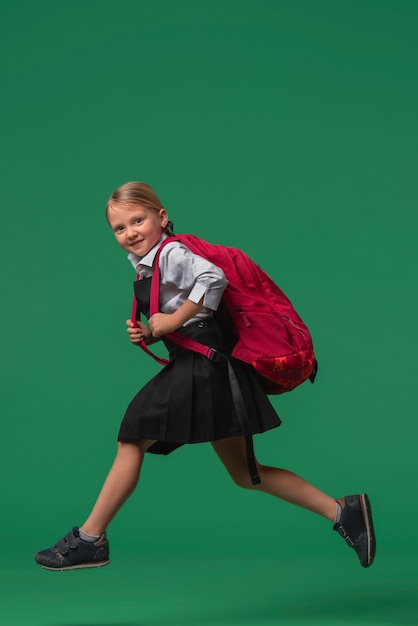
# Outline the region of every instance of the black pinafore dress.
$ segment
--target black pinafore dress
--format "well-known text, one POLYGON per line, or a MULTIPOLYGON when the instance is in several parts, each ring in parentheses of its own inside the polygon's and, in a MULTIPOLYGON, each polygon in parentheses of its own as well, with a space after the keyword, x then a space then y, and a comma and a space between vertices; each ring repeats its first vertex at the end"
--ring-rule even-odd
MULTIPOLYGON (((170 362, 140 390, 130 403, 121 424, 118 439, 123 442, 143 439, 157 440, 147 452, 166 455, 186 443, 210 442, 244 434, 233 400, 226 359, 212 361, 201 355, 176 345, 162 337, 169 352, 170 362)), ((228 356, 228 360, 239 384, 248 417, 248 424, 251 435, 272 429, 280 425, 281 421, 258 381, 258 375, 250 365, 228 356)), ((177 331, 226 355, 231 355, 234 339, 223 332, 215 317, 194 322, 177 331)), ((134 289, 139 311, 149 318, 149 310, 151 277, 134 282, 134 289)))

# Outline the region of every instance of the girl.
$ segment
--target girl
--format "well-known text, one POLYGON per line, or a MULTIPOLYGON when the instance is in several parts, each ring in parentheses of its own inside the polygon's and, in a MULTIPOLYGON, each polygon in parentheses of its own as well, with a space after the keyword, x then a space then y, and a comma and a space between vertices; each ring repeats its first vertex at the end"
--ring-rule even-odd
MULTIPOLYGON (((193 253, 180 242, 171 242, 162 249, 159 261, 161 274, 160 295, 161 312, 150 317, 148 326, 139 321, 136 327, 130 319, 126 323, 130 341, 137 345, 143 340, 148 344, 161 338, 169 349, 170 363, 140 390, 128 406, 119 431, 117 455, 91 513, 81 527, 75 527, 52 548, 36 553, 35 560, 42 568, 53 570, 62 570, 104 566, 109 563, 109 549, 106 533, 107 526, 136 487, 145 453, 167 454, 185 443, 209 442, 235 483, 243 488, 262 491, 325 517, 356 552, 363 567, 371 566, 375 553, 375 539, 370 504, 366 494, 348 496, 335 500, 290 471, 256 463, 261 483, 253 485, 249 476, 245 442, 233 401, 229 380, 227 359, 214 361, 169 342, 164 336, 175 330, 227 355, 232 351, 233 339, 219 324, 213 314, 219 306, 227 281, 221 269, 193 253)), ((149 317, 150 284, 154 260, 161 244, 173 229, 167 213, 154 191, 146 183, 130 182, 115 190, 107 203, 106 217, 119 245, 129 253, 128 258, 141 278, 133 285, 139 309, 149 317)), ((251 366, 230 357, 229 361, 238 380, 244 400, 252 435, 280 426, 280 420, 264 392, 251 366)))

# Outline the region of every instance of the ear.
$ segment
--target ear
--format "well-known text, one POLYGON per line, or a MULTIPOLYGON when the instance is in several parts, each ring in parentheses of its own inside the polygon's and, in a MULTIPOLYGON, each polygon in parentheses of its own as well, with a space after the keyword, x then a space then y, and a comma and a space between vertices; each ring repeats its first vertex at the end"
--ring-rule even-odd
POLYGON ((164 209, 160 209, 159 213, 161 226, 165 229, 168 223, 168 215, 166 210, 164 209))

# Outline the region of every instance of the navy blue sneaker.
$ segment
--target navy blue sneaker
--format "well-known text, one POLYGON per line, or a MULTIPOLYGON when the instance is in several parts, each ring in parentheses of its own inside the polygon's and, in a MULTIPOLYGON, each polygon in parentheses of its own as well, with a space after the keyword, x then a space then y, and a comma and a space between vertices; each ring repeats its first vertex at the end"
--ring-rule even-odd
POLYGON ((367 494, 346 496, 344 500, 345 507, 342 510, 340 521, 334 524, 333 529, 339 533, 345 540, 349 546, 355 549, 361 564, 365 568, 370 566, 374 560, 376 549, 376 543, 370 503, 367 494))
POLYGON ((54 547, 38 552, 35 556, 35 560, 43 569, 58 571, 86 568, 96 568, 109 564, 109 545, 104 531, 97 541, 92 543, 84 540, 80 538, 78 527, 74 527, 66 536, 58 541, 54 547))

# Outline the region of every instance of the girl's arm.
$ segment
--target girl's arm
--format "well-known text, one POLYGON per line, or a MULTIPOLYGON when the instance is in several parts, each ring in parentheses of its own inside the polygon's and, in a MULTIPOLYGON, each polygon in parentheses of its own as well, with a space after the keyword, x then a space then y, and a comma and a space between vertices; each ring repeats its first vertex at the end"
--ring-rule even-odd
POLYGON ((153 337, 159 337, 168 333, 173 332, 204 309, 203 304, 203 296, 198 304, 188 299, 173 313, 170 314, 158 313, 150 317, 149 322, 151 332, 153 337))
POLYGON ((160 258, 161 284, 164 288, 165 300, 166 304, 161 306, 161 311, 165 313, 174 313, 179 305, 177 296, 179 292, 185 294, 180 302, 185 303, 186 298, 194 303, 202 304, 205 309, 216 311, 228 282, 222 270, 205 259, 192 253, 188 248, 177 242, 172 242, 163 249, 160 258))
POLYGON ((160 257, 161 282, 164 286, 166 301, 171 303, 166 310, 173 312, 157 313, 150 317, 149 321, 152 337, 158 338, 177 329, 206 309, 215 311, 218 307, 223 292, 228 282, 222 270, 202 257, 194 254, 185 246, 174 241, 164 249, 160 257), (186 300, 179 298, 183 303, 178 307, 178 294, 188 294, 186 300), (172 310, 177 304, 178 308, 172 310))

